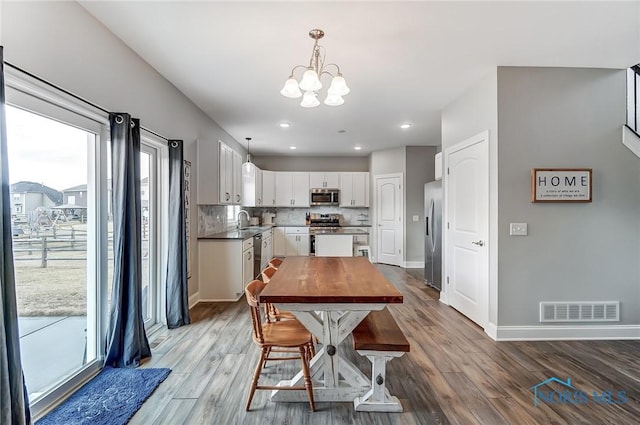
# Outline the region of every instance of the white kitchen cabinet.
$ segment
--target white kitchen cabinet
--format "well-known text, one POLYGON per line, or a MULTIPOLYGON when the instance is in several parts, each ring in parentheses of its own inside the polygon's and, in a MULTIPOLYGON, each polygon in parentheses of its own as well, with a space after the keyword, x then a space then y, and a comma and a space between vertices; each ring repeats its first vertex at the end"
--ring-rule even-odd
POLYGON ((276 206, 287 207, 309 207, 309 173, 305 172, 275 172, 275 180, 276 206))
POLYGON ((369 207, 369 172, 342 172, 340 175, 340 207, 369 207))
POLYGON ((263 270, 268 267, 270 261, 273 257, 273 246, 272 241, 273 243, 272 230, 267 231, 262 233, 262 245, 260 266, 260 270, 263 270))
POLYGON ((353 256, 353 235, 345 234, 319 234, 315 236, 315 255, 318 257, 325 257, 329 256, 334 257, 349 257, 353 256))
POLYGON ((236 301, 243 295, 245 285, 253 279, 253 238, 245 240, 235 239, 219 239, 199 240, 198 247, 199 294, 201 301, 236 301))
POLYGON ((248 207, 258 207, 263 205, 262 200, 262 189, 263 185, 262 176, 262 171, 252 163, 244 163, 242 166, 242 205, 248 207))
POLYGON ((309 172, 309 185, 310 189, 327 188, 339 188, 340 180, 340 172, 309 172))
POLYGON ((262 206, 276 206, 275 173, 276 172, 271 171, 263 170, 261 174, 262 174, 262 206))
POLYGON ((199 205, 226 205, 241 204, 241 173, 241 156, 222 141, 216 144, 205 141, 197 141, 197 191, 196 198, 199 205))
POLYGON ((310 251, 310 244, 309 227, 285 227, 285 256, 308 256, 310 251))
POLYGON ((233 197, 232 204, 237 205, 241 205, 242 201, 242 158, 240 154, 234 151, 233 150, 232 167, 232 179, 233 197))
POLYGON ((219 202, 221 204, 232 204, 233 202, 234 189, 233 182, 233 150, 221 141, 219 141, 219 195, 220 193, 219 202))
POLYGON ((273 245, 273 256, 279 256, 281 257, 286 255, 286 235, 284 227, 275 227, 272 229, 273 231, 272 241, 273 245))
POLYGON ((252 246, 251 248, 245 249, 242 254, 243 262, 243 269, 242 278, 243 284, 241 288, 243 293, 244 287, 251 281, 255 278, 254 269, 254 251, 252 246))

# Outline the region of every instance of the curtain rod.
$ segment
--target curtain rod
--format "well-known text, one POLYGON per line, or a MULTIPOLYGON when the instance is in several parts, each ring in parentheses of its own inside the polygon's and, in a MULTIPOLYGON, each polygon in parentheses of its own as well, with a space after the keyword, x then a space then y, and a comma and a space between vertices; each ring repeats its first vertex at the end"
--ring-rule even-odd
MULTIPOLYGON (((73 97, 73 98, 91 106, 109 115, 111 112, 104 108, 65 89, 58 86, 57 85, 46 80, 7 61, 4 61, 4 64, 34 79, 55 89, 60 91, 69 96, 73 97)), ((169 139, 153 131, 141 126, 140 129, 149 133, 168 142, 169 139)))

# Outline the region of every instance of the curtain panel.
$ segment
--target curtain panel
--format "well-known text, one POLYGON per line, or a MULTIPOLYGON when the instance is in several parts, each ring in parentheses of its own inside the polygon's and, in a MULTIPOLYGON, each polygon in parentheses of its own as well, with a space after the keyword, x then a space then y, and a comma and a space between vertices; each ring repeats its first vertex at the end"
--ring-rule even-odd
POLYGON ((166 316, 168 329, 176 328, 190 323, 188 300, 187 257, 185 207, 183 140, 169 140, 169 210, 168 225, 169 231, 166 288, 166 316))
POLYGON ((109 325, 107 340, 105 365, 116 367, 137 367, 142 359, 152 356, 145 330, 142 311, 141 222, 140 163, 140 121, 125 113, 110 113, 112 171, 112 194, 114 266, 109 325))
POLYGON ((16 301, 15 275, 13 254, 11 220, 10 185, 9 180, 4 81, 3 47, 0 45, 0 172, 1 184, 0 207, 0 227, 2 234, 0 241, 0 423, 16 425, 31 424, 28 397, 21 362, 19 340, 18 317, 16 301))

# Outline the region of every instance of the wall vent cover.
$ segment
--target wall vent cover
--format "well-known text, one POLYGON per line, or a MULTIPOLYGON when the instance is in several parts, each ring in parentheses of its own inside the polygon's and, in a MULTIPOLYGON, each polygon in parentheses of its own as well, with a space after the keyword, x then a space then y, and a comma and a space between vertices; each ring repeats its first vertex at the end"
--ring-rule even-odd
POLYGON ((540 302, 540 322, 592 322, 615 321, 620 321, 619 314, 619 301, 609 301, 605 302, 540 302))

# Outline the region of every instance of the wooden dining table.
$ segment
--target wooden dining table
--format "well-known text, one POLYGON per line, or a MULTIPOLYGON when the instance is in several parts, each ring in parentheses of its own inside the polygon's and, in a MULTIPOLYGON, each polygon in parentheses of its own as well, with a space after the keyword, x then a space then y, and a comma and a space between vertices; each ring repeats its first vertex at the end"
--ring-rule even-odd
MULTIPOLYGON (((366 257, 286 257, 259 297, 260 303, 271 303, 280 309, 290 311, 318 340, 321 346, 311 361, 310 366, 315 400, 353 402, 355 398, 363 395, 370 387, 370 381, 356 365, 340 354, 338 347, 371 310, 381 310, 390 303, 403 303, 403 296, 366 257)), ((307 401, 305 392, 275 390, 270 398, 274 401, 307 401)), ((295 386, 304 385, 304 375, 300 372, 290 380, 283 381, 278 385, 295 386)))

